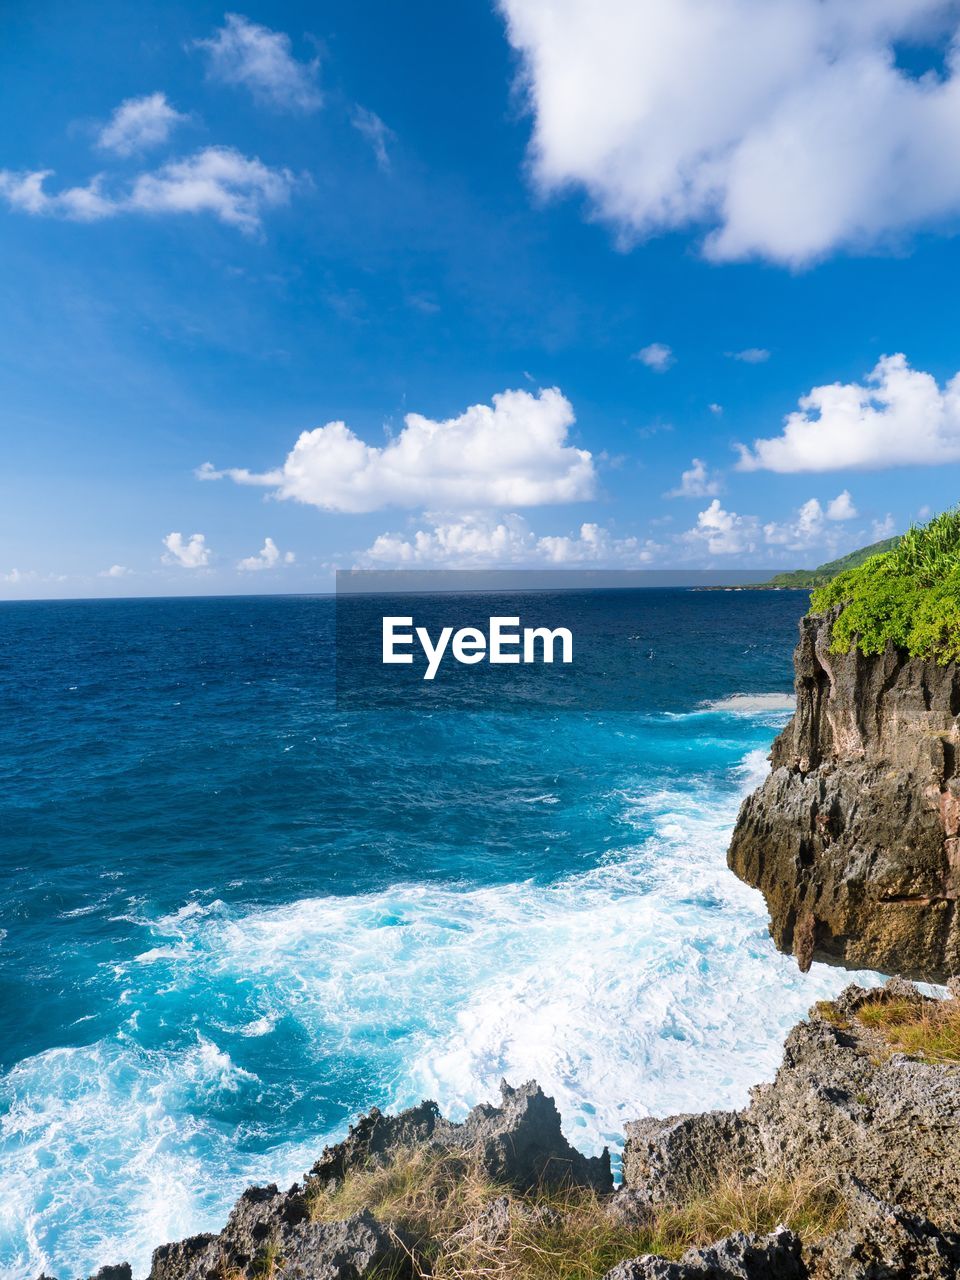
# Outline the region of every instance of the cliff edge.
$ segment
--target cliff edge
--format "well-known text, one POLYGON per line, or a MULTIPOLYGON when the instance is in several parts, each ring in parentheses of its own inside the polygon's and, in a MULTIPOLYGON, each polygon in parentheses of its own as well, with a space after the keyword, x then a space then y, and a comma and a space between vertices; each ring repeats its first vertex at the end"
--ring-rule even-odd
POLYGON ((739 877, 763 892, 771 918, 770 931, 779 949, 793 953, 804 971, 814 959, 938 982, 960 972, 960 922, 956 911, 960 886, 960 667, 910 655, 890 642, 882 653, 866 656, 854 645, 845 654, 831 653, 832 629, 840 610, 803 618, 794 658, 797 705, 794 717, 772 745, 770 776, 742 805, 728 854, 728 864, 739 877))

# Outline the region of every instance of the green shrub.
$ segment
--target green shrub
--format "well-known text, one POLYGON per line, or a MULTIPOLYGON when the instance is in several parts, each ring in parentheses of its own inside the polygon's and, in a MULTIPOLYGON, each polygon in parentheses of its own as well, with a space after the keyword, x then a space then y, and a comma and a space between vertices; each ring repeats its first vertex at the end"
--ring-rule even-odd
POLYGON ((845 571, 812 593, 811 613, 822 613, 839 606, 840 612, 834 624, 831 651, 846 654, 854 644, 865 655, 882 653, 889 641, 913 656, 931 659, 943 664, 960 659, 960 507, 938 515, 925 526, 912 526, 893 549, 871 557, 858 567, 845 571))

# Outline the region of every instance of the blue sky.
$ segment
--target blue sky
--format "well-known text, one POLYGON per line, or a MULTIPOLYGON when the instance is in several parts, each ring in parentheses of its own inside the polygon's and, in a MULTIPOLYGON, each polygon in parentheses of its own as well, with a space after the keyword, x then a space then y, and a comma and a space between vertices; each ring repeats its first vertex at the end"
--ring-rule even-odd
POLYGON ((0 506, 0 598, 329 590, 334 568, 358 565, 811 565, 956 502, 960 436, 956 295, 960 82, 951 53, 960 5, 922 0, 716 0, 707 13, 697 0, 535 0, 247 6, 231 17, 208 3, 51 4, 8 5, 1 58, 7 125, 0 154, 2 499, 0 506))

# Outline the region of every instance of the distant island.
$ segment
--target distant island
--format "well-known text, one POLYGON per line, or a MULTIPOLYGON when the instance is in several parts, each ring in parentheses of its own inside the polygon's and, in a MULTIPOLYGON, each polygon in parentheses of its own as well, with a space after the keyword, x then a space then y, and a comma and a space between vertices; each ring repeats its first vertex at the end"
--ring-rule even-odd
POLYGON ((842 557, 825 563, 813 569, 799 569, 777 573, 766 582, 728 586, 713 586, 700 589, 707 590, 745 590, 754 591, 796 589, 812 590, 825 585, 844 572, 858 567, 871 557, 893 550, 901 542, 898 535, 853 551, 842 557))

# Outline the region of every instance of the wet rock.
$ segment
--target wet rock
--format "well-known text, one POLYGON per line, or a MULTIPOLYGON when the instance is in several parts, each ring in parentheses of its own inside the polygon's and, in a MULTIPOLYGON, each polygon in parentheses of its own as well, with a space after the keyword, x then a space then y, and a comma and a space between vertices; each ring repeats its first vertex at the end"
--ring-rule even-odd
POLYGON ((114 1265, 105 1265, 99 1268, 97 1272, 88 1279, 90 1280, 132 1280, 132 1273, 130 1265, 125 1262, 114 1265))
POLYGON ((844 655, 830 654, 833 614, 803 618, 795 658, 796 714, 773 744, 770 776, 741 808, 728 854, 729 866, 743 879, 763 892, 771 918, 770 931, 779 949, 793 953, 805 970, 814 959, 940 982, 960 972, 960 773, 960 667, 913 659, 889 645, 885 653, 867 658, 855 649, 844 655))

